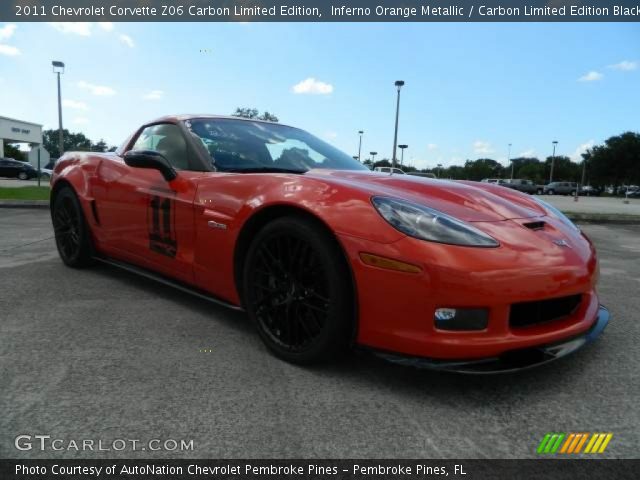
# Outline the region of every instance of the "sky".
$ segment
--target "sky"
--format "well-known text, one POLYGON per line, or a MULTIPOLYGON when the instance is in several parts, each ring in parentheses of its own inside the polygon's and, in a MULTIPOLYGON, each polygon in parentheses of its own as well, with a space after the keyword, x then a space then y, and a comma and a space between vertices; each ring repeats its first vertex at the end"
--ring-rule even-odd
POLYGON ((395 79, 407 82, 402 89, 398 143, 408 145, 404 162, 422 168, 463 164, 466 159, 493 158, 507 165, 511 142, 511 156, 551 156, 553 139, 558 141, 557 153, 579 161, 583 150, 625 130, 640 131, 640 25, 636 23, 498 23, 99 23, 86 24, 0 23, 0 115, 42 124, 47 128, 57 128, 57 89, 50 61, 59 59, 67 65, 62 79, 63 127, 84 133, 95 142, 102 137, 109 145, 118 145, 142 123, 166 114, 183 113, 231 114, 237 107, 253 107, 276 114, 281 122, 307 130, 352 155, 358 154, 358 130, 364 130, 362 160, 376 150, 378 159, 392 156, 396 101, 395 79))

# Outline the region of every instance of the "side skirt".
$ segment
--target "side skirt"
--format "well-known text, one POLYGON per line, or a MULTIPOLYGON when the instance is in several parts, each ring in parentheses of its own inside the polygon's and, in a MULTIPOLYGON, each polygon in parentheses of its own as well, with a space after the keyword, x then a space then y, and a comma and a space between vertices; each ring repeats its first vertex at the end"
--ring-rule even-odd
POLYGON ((157 282, 162 284, 192 295, 199 298, 236 311, 245 311, 239 306, 232 304, 207 293, 149 270, 124 262, 107 258, 96 256, 95 259, 100 262, 157 282))

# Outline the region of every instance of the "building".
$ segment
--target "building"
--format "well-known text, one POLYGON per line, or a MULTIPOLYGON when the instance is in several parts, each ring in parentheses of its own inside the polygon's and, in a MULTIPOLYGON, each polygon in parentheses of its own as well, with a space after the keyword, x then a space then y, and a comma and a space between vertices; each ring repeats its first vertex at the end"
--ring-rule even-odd
POLYGON ((5 142, 12 143, 16 142, 29 144, 31 150, 28 155, 30 163, 35 165, 34 161, 37 162, 37 151, 40 150, 41 156, 41 164, 45 165, 45 156, 48 163, 49 154, 42 147, 43 140, 42 125, 0 116, 0 157, 4 157, 4 146, 5 142))

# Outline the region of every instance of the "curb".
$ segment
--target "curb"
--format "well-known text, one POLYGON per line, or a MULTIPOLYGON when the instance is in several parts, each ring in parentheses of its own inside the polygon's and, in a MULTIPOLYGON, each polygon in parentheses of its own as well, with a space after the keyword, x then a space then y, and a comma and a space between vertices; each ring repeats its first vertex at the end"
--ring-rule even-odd
POLYGON ((567 217, 572 221, 579 223, 609 224, 630 225, 640 224, 640 215, 612 214, 584 213, 564 212, 567 217))
POLYGON ((28 208, 35 209, 33 208, 42 209, 49 209, 49 200, 0 200, 0 208, 28 208))

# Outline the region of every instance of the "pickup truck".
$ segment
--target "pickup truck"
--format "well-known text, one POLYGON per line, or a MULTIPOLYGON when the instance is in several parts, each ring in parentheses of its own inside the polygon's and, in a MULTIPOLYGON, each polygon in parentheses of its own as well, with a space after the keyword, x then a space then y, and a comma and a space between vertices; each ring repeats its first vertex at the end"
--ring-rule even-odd
POLYGON ((510 179, 501 185, 518 191, 530 194, 543 194, 543 186, 535 184, 533 181, 524 179, 510 179))

